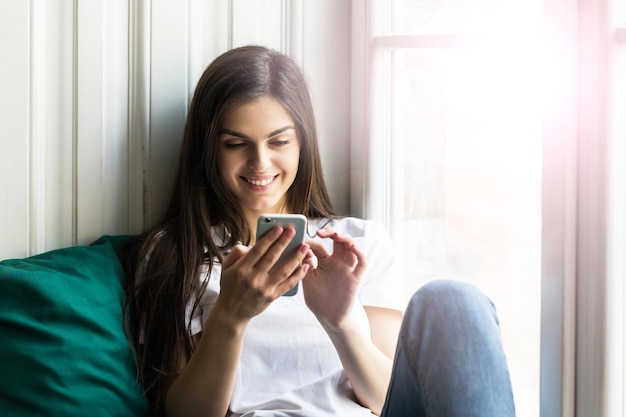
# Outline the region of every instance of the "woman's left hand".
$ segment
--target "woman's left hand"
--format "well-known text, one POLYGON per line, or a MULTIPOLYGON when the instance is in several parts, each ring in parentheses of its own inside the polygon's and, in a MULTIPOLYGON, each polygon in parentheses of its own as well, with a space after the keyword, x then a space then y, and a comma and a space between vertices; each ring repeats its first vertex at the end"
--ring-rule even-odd
POLYGON ((318 230, 317 235, 322 238, 329 238, 333 240, 333 250, 330 254, 322 243, 316 240, 307 241, 317 259, 317 267, 310 270, 302 282, 306 304, 324 326, 333 331, 341 330, 352 309, 360 282, 366 266, 366 261, 363 252, 355 246, 352 237, 344 233, 340 233, 331 227, 318 230))

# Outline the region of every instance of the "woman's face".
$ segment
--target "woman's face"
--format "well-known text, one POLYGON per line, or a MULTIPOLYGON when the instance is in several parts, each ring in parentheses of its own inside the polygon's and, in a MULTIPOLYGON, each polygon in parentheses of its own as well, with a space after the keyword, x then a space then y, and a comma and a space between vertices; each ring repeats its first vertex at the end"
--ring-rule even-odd
POLYGON ((249 219, 256 219, 260 213, 274 213, 287 211, 286 202, 286 192, 294 181, 298 169, 300 145, 293 119, 279 101, 269 96, 264 96, 232 109, 225 114, 219 136, 219 151, 220 171, 226 185, 236 197, 249 219))

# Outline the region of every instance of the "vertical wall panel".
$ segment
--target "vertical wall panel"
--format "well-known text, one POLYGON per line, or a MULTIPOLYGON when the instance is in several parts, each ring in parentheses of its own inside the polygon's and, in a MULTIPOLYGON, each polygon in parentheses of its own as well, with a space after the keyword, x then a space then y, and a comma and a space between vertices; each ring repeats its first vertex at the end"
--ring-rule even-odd
POLYGON ((150 64, 151 4, 150 0, 137 0, 129 2, 129 46, 128 131, 128 150, 129 154, 128 167, 128 233, 137 234, 147 227, 147 218, 145 214, 145 201, 146 189, 145 170, 148 165, 150 126, 150 64))
POLYGON ((281 0, 259 0, 252 2, 248 0, 232 0, 233 4, 233 27, 232 38, 234 47, 250 44, 256 44, 271 47, 277 50, 281 50, 283 45, 281 36, 283 24, 282 7, 283 5, 281 0))
POLYGON ((72 2, 33 0, 29 2, 2 2, 2 17, 7 19, 1 26, 6 32, 2 39, 3 54, 12 65, 5 65, 2 81, 8 83, 1 91, 10 93, 2 98, 2 129, 2 182, 0 187, 8 191, 1 194, 7 197, 0 206, 4 214, 0 221, 4 226, 1 252, 3 257, 29 255, 72 243, 72 59, 73 17, 72 2))
POLYGON ((29 84, 29 3, 22 0, 0 1, 0 55, 4 61, 0 68, 0 90, 3 94, 0 98, 0 258, 25 256, 28 249, 28 147, 29 130, 28 126, 29 102, 28 98, 29 84))
POLYGON ((103 189, 102 199, 103 213, 101 230, 97 231, 97 236, 89 236, 88 238, 95 238, 102 234, 121 234, 128 231, 128 185, 129 181, 128 168, 129 164, 128 127, 129 118, 128 97, 129 84, 128 79, 129 65, 128 0, 107 0, 103 12, 104 23, 103 28, 103 59, 104 63, 103 86, 103 160, 102 167, 103 189))
POLYGON ((103 208, 101 204, 103 189, 102 167, 104 158, 103 147, 104 135, 103 80, 105 75, 103 55, 103 5, 96 2, 77 2, 76 68, 77 72, 75 83, 76 104, 75 161, 76 200, 75 239, 81 243, 97 235, 102 226, 103 208))
POLYGON ((289 54, 299 65, 303 66, 304 46, 304 28, 305 24, 304 15, 304 0, 282 0, 283 28, 283 51, 289 54))
MULTIPOLYGON (((36 41, 41 48, 34 49, 33 53, 41 57, 41 65, 35 70, 41 73, 41 106, 43 126, 40 139, 41 145, 45 150, 42 167, 30 170, 32 174, 42 176, 38 181, 44 186, 44 198, 42 207, 30 207, 34 209, 42 209, 44 213, 40 232, 43 236, 42 245, 32 248, 33 253, 73 244, 73 146, 73 51, 74 17, 73 3, 65 0, 39 0, 37 8, 41 7, 44 17, 42 27, 41 39, 36 41)), ((37 151, 31 148, 31 155, 37 151)))
POLYGON ((118 234, 128 231, 128 79, 128 4, 126 0, 112 0, 105 2, 78 2, 77 17, 77 46, 76 50, 77 74, 76 82, 77 112, 75 154, 76 158, 76 241, 81 244, 89 243, 103 234, 118 234))
POLYGON ((189 52, 189 98, 193 94, 196 84, 202 73, 210 63, 220 54, 231 48, 232 40, 232 9, 231 0, 208 1, 202 0, 190 0, 189 9, 189 30, 188 34, 189 52))
POLYGON ((303 34, 303 67, 309 77, 317 119, 322 161, 329 192, 337 209, 346 213, 350 210, 349 180, 350 166, 349 142, 351 113, 350 109, 351 63, 350 24, 351 6, 349 1, 319 0, 314 2, 304 1, 304 19, 301 30, 303 34))
POLYGON ((76 197, 76 238, 81 244, 90 237, 96 236, 100 229, 103 215, 101 201, 103 186, 102 170, 103 156, 103 121, 104 112, 102 99, 104 70, 103 53, 103 5, 98 2, 77 2, 76 48, 75 55, 77 75, 75 80, 76 112, 75 151, 76 197))
POLYGON ((45 80, 46 76, 45 43, 46 22, 45 15, 45 2, 34 0, 30 4, 30 38, 29 47, 30 55, 28 96, 29 100, 28 156, 28 233, 29 243, 28 250, 29 254, 45 251, 46 229, 45 220, 47 197, 45 174, 47 170, 45 154, 48 148, 46 141, 45 116, 45 80))
POLYGON ((170 195, 176 170, 177 156, 179 152, 188 100, 189 83, 188 76, 188 0, 175 2, 165 0, 152 0, 151 71, 151 98, 150 145, 149 164, 147 168, 147 192, 146 210, 149 224, 153 224, 161 218, 166 208, 170 195))

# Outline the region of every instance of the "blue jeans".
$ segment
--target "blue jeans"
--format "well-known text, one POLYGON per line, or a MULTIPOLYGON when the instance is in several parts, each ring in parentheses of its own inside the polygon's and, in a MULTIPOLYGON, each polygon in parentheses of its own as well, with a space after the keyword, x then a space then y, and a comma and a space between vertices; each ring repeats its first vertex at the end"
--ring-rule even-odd
POLYGON ((501 343, 498 320, 494 306, 484 294, 470 284, 453 281, 435 281, 425 285, 414 294, 407 308, 400 333, 391 381, 381 417, 457 417, 507 417, 516 415, 508 368, 501 343))

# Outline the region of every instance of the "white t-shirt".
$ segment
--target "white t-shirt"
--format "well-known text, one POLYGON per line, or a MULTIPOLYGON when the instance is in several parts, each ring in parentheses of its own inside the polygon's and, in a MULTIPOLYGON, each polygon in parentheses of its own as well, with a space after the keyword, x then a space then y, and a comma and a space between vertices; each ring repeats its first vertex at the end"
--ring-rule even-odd
MULTIPOLYGON (((263 312, 250 321, 247 327, 228 417, 283 417, 319 417, 330 416, 347 417, 372 416, 371 412, 357 403, 351 386, 343 371, 338 355, 328 336, 315 317, 305 305, 301 284, 296 295, 280 297, 263 312)), ((394 252, 386 230, 380 224, 355 218, 344 218, 331 221, 328 225, 353 237, 356 245, 365 253, 368 265, 361 284, 354 312, 364 332, 369 335, 369 324, 363 306, 372 306, 403 310, 406 304, 402 289, 402 279, 394 269, 394 252)), ((216 263, 211 272, 208 287, 192 319, 192 330, 194 334, 200 332, 208 314, 220 291, 221 265, 216 263)), ((311 235, 320 227, 325 224, 327 220, 309 220, 308 228, 311 235)), ((322 239, 328 250, 332 252, 332 240, 322 239)), ((205 281, 209 275, 207 270, 200 279, 205 281)))

